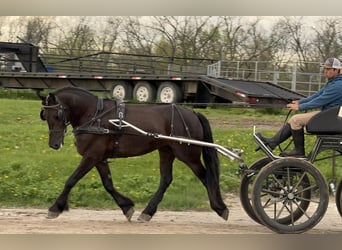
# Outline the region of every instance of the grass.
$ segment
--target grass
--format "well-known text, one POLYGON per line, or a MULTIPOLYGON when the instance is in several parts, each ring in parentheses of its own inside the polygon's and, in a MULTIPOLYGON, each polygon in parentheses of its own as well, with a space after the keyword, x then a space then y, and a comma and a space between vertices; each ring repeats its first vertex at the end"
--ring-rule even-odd
MULTIPOLYGON (((23 98, 9 99, 2 97, 0 101, 0 198, 0 206, 13 206, 50 207, 63 188, 65 182, 77 166, 81 158, 76 152, 73 135, 70 128, 66 136, 64 148, 56 152, 48 147, 48 132, 46 123, 40 120, 39 116, 40 108, 40 101, 33 99, 27 99, 23 98)), ((111 159, 110 164, 114 184, 118 190, 135 201, 136 207, 143 208, 156 190, 159 182, 158 152, 153 152, 148 155, 123 159, 111 159)), ((188 209, 209 209, 206 191, 200 182, 186 166, 177 160, 174 165, 174 180, 166 193, 159 207, 161 209, 183 210, 188 209)), ((103 187, 97 172, 93 169, 90 173, 83 178, 72 190, 69 200, 70 206, 97 208, 117 208, 117 206, 103 187)), ((241 148, 245 151, 243 158, 248 165, 264 156, 262 152, 254 152, 255 144, 252 138, 252 129, 237 128, 232 129, 213 127, 214 142, 223 146, 241 148)), ((238 164, 220 155, 221 187, 222 193, 233 192, 238 192, 239 184, 239 177, 236 173, 238 169, 238 164)), ((209 119, 219 119, 224 120, 231 116, 241 117, 241 110, 233 109, 204 109, 198 111, 204 113, 209 119)), ((259 117, 272 120, 278 115, 252 110, 243 110, 243 116, 259 117)), ((318 166, 327 178, 331 178, 331 160, 318 162, 318 166)), ((307 144, 313 143, 314 138, 309 138, 307 144)), ((341 172, 338 168, 337 174, 341 177, 341 172)), ((265 131, 265 133, 273 133, 273 131, 265 131)))

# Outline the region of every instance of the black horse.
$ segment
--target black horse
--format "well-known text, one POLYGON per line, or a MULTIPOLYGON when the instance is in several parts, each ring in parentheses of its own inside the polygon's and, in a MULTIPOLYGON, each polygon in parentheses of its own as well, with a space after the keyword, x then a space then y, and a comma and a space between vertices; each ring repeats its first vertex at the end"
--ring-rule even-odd
POLYGON ((213 142, 211 129, 208 120, 202 115, 193 111, 177 105, 153 105, 131 104, 100 98, 83 89, 72 87, 64 87, 56 90, 46 96, 39 95, 42 100, 41 120, 46 120, 49 128, 49 146, 54 149, 59 149, 62 145, 67 126, 72 124, 77 150, 82 157, 80 164, 68 179, 65 184, 63 191, 49 209, 48 218, 58 217, 63 211, 68 209, 68 195, 77 182, 95 166, 101 178, 104 187, 111 195, 126 217, 130 221, 134 211, 134 204, 132 200, 119 193, 115 188, 112 181, 110 169, 107 160, 109 158, 129 157, 141 155, 157 150, 159 151, 160 165, 160 183, 156 192, 137 220, 149 221, 157 210, 157 206, 161 201, 166 190, 172 181, 172 171, 173 163, 176 158, 188 165, 206 188, 210 202, 210 206, 218 215, 227 220, 229 212, 222 199, 219 183, 219 164, 216 150, 212 148, 186 144, 175 141, 155 138, 145 136, 131 128, 119 125, 115 126, 108 121, 112 119, 118 119, 118 123, 124 120, 146 131, 150 131, 164 135, 179 136, 207 142, 213 142), (200 159, 203 152, 204 166, 200 159))

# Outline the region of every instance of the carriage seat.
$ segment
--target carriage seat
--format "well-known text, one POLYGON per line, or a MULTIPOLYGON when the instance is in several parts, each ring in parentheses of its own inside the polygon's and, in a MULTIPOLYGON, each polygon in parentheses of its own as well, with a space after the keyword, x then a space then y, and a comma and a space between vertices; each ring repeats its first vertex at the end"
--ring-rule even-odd
POLYGON ((318 113, 310 119, 306 127, 306 131, 311 134, 322 135, 337 135, 341 134, 342 136, 342 106, 338 106, 331 108, 318 113), (341 109, 341 114, 340 112, 341 109))

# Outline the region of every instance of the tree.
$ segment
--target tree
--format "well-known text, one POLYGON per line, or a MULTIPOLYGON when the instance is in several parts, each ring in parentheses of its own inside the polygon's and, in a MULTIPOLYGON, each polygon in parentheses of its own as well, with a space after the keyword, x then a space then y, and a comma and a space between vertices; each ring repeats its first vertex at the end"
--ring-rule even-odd
POLYGON ((60 26, 58 28, 60 35, 57 42, 56 47, 60 54, 64 54, 70 56, 80 56, 88 54, 91 50, 95 50, 96 48, 95 36, 95 32, 93 28, 89 25, 89 21, 87 17, 80 17, 75 20, 75 26, 68 27, 60 26))
POLYGON ((298 64, 301 70, 306 72, 310 72, 310 65, 309 63, 313 57, 313 45, 310 32, 306 29, 305 29, 303 17, 284 17, 279 21, 278 26, 284 33, 288 33, 289 37, 288 36, 289 50, 293 51, 296 56, 297 61, 298 59, 298 64))
POLYGON ((339 16, 338 18, 334 17, 328 17, 320 19, 317 23, 317 25, 312 27, 313 31, 314 31, 315 35, 313 39, 313 43, 316 49, 315 60, 321 61, 327 58, 332 57, 340 57, 342 54, 342 35, 341 28, 342 20, 339 16))
POLYGON ((150 30, 148 24, 142 24, 141 17, 127 17, 121 29, 122 38, 121 36, 122 45, 120 49, 123 52, 129 53, 138 54, 152 55, 155 43, 156 34, 150 30))

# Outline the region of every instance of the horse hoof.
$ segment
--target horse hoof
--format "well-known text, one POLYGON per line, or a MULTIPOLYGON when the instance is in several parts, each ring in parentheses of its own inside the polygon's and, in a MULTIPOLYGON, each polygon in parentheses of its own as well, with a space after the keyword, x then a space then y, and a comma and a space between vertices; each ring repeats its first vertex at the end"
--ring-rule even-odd
POLYGON ((125 214, 126 217, 129 222, 130 222, 134 212, 134 209, 132 208, 130 208, 125 214))
POLYGON ((227 207, 220 216, 225 220, 227 221, 229 216, 229 211, 227 207))
POLYGON ((46 217, 48 219, 53 219, 57 218, 60 214, 61 213, 57 212, 48 211, 48 213, 46 217))
POLYGON ((149 222, 151 219, 153 217, 147 214, 141 213, 143 214, 140 214, 139 218, 138 216, 138 221, 141 222, 149 222))

